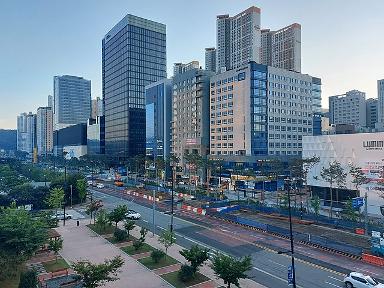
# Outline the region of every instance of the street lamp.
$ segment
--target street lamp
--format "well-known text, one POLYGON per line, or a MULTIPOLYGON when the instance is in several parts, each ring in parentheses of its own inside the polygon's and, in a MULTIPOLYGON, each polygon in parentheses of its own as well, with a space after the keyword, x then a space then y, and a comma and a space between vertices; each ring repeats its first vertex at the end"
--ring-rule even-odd
MULTIPOLYGON (((295 180, 294 179, 286 178, 284 180, 288 196, 288 208, 289 216, 290 236, 290 244, 291 248, 289 252, 290 252, 291 256, 292 274, 292 280, 293 288, 296 288, 295 266, 294 255, 294 248, 293 237, 292 226, 291 207, 291 200, 290 198, 291 182, 295 180)), ((279 251, 278 254, 283 254, 284 252, 279 251)))

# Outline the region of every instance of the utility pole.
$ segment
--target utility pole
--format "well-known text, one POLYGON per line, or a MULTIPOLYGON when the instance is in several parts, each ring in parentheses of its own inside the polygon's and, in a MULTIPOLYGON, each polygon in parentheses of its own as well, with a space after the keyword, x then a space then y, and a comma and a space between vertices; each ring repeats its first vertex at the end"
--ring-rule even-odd
POLYGON ((65 207, 66 203, 65 194, 67 183, 67 173, 66 164, 65 166, 65 175, 64 190, 64 213, 63 222, 63 226, 65 226, 66 216, 65 207))
POLYGON ((290 233, 291 257, 292 272, 293 280, 292 285, 293 283, 293 288, 296 288, 295 268, 294 255, 294 249, 293 236, 292 227, 291 208, 291 201, 290 197, 291 183, 291 179, 287 179, 288 197, 289 220, 290 228, 290 233))
MULTIPOLYGON (((156 206, 155 202, 156 192, 154 188, 153 191, 153 213, 152 217, 153 223, 153 237, 155 234, 155 208, 156 210, 155 204, 156 206)), ((156 159, 154 162, 155 173, 155 177, 157 185, 158 185, 157 175, 156 164, 156 159)))
POLYGON ((171 217, 170 232, 173 232, 173 222, 174 206, 174 164, 173 162, 172 169, 172 183, 171 200, 171 217))
POLYGON ((70 185, 70 193, 71 207, 72 209, 72 203, 73 189, 72 185, 70 185))
POLYGON ((368 234, 368 213, 367 209, 368 211, 367 198, 368 198, 367 195, 367 191, 365 191, 364 202, 364 214, 365 230, 364 228, 366 237, 368 234))

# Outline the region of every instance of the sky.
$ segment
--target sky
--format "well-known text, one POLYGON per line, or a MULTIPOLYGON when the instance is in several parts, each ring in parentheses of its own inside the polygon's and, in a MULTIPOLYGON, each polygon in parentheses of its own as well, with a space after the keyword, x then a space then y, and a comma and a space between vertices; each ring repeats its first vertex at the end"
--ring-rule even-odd
POLYGON ((47 95, 53 94, 53 76, 66 74, 80 76, 92 81, 92 98, 101 97, 101 40, 108 31, 128 13, 163 23, 167 26, 167 74, 171 76, 173 63, 197 60, 204 66, 204 49, 216 45, 216 15, 225 14, 234 15, 253 5, 261 8, 261 28, 278 29, 295 22, 302 24, 302 73, 322 78, 322 106, 328 108, 328 96, 342 94, 354 88, 367 93, 367 98, 377 98, 377 79, 384 79, 384 39, 383 35, 384 19, 384 0, 262 0, 258 1, 242 0, 142 0, 138 1, 126 0, 23 0, 0 0, 0 128, 16 128, 16 115, 23 112, 35 112, 38 107, 47 105, 47 95))

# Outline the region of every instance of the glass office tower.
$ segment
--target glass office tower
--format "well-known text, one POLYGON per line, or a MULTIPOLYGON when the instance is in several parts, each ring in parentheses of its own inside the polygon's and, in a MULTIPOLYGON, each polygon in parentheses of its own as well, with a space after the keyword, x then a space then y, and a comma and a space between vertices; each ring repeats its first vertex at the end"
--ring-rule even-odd
POLYGON ((166 77, 166 25, 131 15, 127 15, 102 39, 102 70, 103 96, 105 116, 105 152, 120 161, 128 159, 136 155, 145 154, 146 135, 145 130, 145 86, 166 77))

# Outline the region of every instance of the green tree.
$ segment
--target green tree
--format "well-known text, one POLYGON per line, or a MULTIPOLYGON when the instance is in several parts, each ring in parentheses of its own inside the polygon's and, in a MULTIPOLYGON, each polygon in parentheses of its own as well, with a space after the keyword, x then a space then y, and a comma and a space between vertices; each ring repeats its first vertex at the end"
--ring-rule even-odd
MULTIPOLYGON (((90 221, 92 221, 92 216, 94 219, 94 223, 97 214, 97 210, 98 211, 103 207, 103 203, 102 200, 95 200, 97 201, 93 201, 87 205, 86 213, 91 215, 91 217, 90 221)), ((108 217, 109 219, 109 214, 108 217)))
POLYGON ((54 252, 56 260, 56 264, 57 263, 58 257, 58 252, 62 249, 63 245, 63 239, 59 238, 53 238, 55 239, 50 239, 48 244, 49 244, 48 248, 49 250, 54 252))
POLYGON ((128 240, 130 236, 130 231, 134 229, 135 227, 135 222, 131 220, 127 221, 126 221, 124 225, 125 231, 126 229, 128 236, 128 240))
POLYGON ((166 254, 163 251, 159 250, 154 250, 153 252, 152 250, 151 257, 154 263, 159 263, 161 259, 163 259, 164 258, 166 254))
POLYGON ((350 166, 350 173, 352 177, 353 178, 352 183, 355 184, 356 189, 359 191, 359 196, 360 194, 360 187, 365 184, 369 183, 369 179, 366 176, 361 167, 358 167, 352 164, 350 166))
POLYGON ((342 213, 342 217, 348 220, 356 222, 359 216, 356 211, 354 207, 353 209, 353 204, 351 199, 348 199, 345 204, 342 213))
POLYGON ((198 269, 203 263, 209 259, 209 249, 201 248, 197 245, 193 245, 190 249, 184 249, 180 251, 180 254, 189 262, 190 262, 194 275, 198 270, 198 269))
POLYGON ((38 217, 33 219, 28 212, 22 209, 15 209, 8 208, 0 210, 0 268, 0 279, 2 278, 14 276, 18 266, 22 263, 30 258, 48 239, 47 228, 46 222, 38 217))
POLYGON ((57 211, 62 205, 64 201, 64 192, 63 188, 53 188, 50 193, 47 199, 46 200, 47 205, 53 209, 55 209, 56 215, 57 218, 57 211))
MULTIPOLYGON (((339 162, 335 160, 336 161, 330 162, 328 167, 323 167, 320 174, 324 181, 326 181, 330 186, 330 218, 334 217, 333 216, 333 189, 335 184, 336 184, 336 188, 342 188, 345 184, 347 173, 344 172, 344 170, 339 162)), ((336 199, 338 202, 338 190, 336 189, 336 199)))
POLYGON ((108 216, 110 221, 115 223, 115 227, 117 228, 118 223, 126 218, 126 216, 125 216, 128 211, 128 209, 126 205, 120 205, 110 212, 108 216))
POLYGON ((106 227, 109 222, 108 215, 105 209, 100 209, 100 210, 97 214, 95 222, 96 223, 96 227, 97 225, 101 231, 105 231, 106 227))
POLYGON ((104 263, 98 264, 93 264, 88 261, 80 261, 73 264, 73 268, 80 277, 85 288, 95 288, 104 285, 105 283, 114 281, 118 280, 117 273, 118 275, 119 269, 123 266, 124 262, 121 256, 117 256, 110 260, 105 260, 104 263))
POLYGON ((38 284, 37 273, 35 270, 29 270, 27 271, 22 273, 20 277, 20 280, 18 288, 26 288, 37 287, 38 284))
POLYGON ((76 188, 78 191, 79 196, 80 200, 80 204, 81 203, 86 200, 85 199, 87 194, 87 183, 85 179, 84 178, 82 179, 78 179, 76 182, 76 188))
POLYGON ((310 202, 311 204, 311 206, 315 214, 316 218, 316 220, 319 214, 320 208, 320 199, 318 195, 317 195, 313 197, 312 197, 310 202))
POLYGON ((166 254, 169 247, 176 243, 176 238, 175 233, 168 230, 165 230, 160 236, 158 240, 163 246, 164 244, 166 254))
POLYGON ((230 256, 228 256, 221 254, 217 254, 214 258, 212 262, 212 267, 216 275, 224 281, 228 288, 230 288, 232 283, 233 284, 240 288, 239 280, 243 278, 243 279, 247 278, 246 272, 252 269, 251 257, 248 256, 238 260, 230 256))

